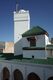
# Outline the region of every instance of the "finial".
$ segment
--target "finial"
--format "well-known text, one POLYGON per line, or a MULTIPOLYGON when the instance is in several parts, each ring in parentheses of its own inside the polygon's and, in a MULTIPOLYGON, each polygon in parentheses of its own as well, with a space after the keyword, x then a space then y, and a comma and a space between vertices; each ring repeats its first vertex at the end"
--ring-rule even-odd
POLYGON ((16 2, 16 12, 18 12, 18 6, 19 6, 18 2, 16 2))

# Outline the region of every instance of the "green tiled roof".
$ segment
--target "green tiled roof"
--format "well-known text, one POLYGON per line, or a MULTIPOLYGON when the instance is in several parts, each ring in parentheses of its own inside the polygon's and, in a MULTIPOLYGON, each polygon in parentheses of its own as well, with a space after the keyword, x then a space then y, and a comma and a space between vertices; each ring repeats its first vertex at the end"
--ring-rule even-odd
POLYGON ((37 35, 46 34, 48 35, 47 31, 46 31, 42 28, 38 26, 37 26, 35 27, 34 27, 31 29, 22 34, 22 37, 31 36, 37 35))
POLYGON ((53 50, 53 45, 47 45, 46 48, 48 50, 53 50))
POLYGON ((48 58, 46 59, 24 59, 21 61, 26 62, 30 63, 29 62, 31 63, 38 64, 44 64, 49 65, 53 65, 53 58, 48 58), (28 60, 28 61, 27 62, 27 60, 28 60))

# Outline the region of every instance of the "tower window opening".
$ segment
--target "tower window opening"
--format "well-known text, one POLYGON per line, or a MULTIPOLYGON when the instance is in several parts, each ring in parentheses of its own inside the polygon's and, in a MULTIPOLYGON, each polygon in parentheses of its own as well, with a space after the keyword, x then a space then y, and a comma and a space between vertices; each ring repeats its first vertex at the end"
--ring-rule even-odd
POLYGON ((36 46, 36 41, 35 37, 30 37, 26 39, 30 42, 30 46, 33 47, 31 46, 36 46))

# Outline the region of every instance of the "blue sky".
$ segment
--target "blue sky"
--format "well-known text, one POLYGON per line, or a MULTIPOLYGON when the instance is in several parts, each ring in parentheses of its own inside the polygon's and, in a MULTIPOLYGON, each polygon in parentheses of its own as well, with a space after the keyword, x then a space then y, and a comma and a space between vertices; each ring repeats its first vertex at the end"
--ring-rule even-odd
POLYGON ((16 8, 16 1, 17 1, 19 5, 18 9, 24 9, 29 10, 31 19, 31 27, 38 25, 45 29, 46 31, 47 29, 47 33, 48 32, 50 37, 53 37, 53 0, 0 0, 0 41, 13 41, 14 40, 13 33, 14 35, 14 31, 13 16, 13 12, 16 8))

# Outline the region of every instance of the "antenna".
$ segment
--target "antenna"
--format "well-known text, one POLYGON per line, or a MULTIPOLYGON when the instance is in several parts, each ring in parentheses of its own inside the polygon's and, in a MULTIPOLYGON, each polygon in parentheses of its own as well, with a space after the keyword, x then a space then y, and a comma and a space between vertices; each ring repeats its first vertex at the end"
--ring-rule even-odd
POLYGON ((18 7, 19 5, 16 1, 16 12, 18 12, 18 7))

